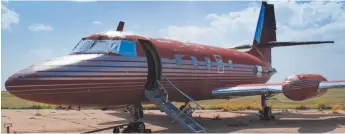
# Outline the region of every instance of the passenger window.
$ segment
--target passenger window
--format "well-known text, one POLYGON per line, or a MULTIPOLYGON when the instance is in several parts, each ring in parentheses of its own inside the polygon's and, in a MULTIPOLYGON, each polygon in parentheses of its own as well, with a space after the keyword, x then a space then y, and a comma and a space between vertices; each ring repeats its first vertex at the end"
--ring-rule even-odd
POLYGON ((177 55, 175 56, 176 60, 176 64, 178 65, 182 65, 182 60, 181 56, 177 55))
POLYGON ((196 57, 195 56, 191 56, 192 63, 194 66, 198 66, 196 57))
POLYGON ((228 60, 229 68, 233 68, 233 65, 232 60, 228 60))
POLYGON ((211 62, 209 58, 207 57, 205 57, 206 65, 209 67, 211 67, 211 62))

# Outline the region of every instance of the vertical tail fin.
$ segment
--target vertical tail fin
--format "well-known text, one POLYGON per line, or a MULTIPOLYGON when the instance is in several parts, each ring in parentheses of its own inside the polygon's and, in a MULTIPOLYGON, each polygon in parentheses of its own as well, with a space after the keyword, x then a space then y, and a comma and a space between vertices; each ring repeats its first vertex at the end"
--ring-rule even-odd
POLYGON ((276 40, 276 23, 274 9, 274 5, 272 4, 267 4, 266 2, 262 2, 262 3, 259 16, 255 33, 253 42, 252 49, 247 52, 248 53, 257 57, 266 62, 271 63, 271 48, 269 47, 264 48, 260 47, 260 43, 275 42, 276 40))
POLYGON ((252 48, 246 53, 248 53, 257 57, 261 59, 265 64, 269 64, 270 67, 271 65, 271 48, 276 47, 294 46, 301 45, 308 45, 319 44, 330 43, 334 43, 334 41, 314 41, 292 42, 277 42, 276 39, 276 24, 274 6, 273 4, 267 4, 266 2, 262 2, 262 3, 255 33, 253 43, 252 45, 245 45, 233 48, 236 49, 243 49, 252 48))
POLYGON ((267 4, 266 2, 262 2, 262 3, 259 16, 255 33, 253 43, 254 44, 269 42, 276 41, 276 23, 274 9, 274 5, 272 4, 267 4))

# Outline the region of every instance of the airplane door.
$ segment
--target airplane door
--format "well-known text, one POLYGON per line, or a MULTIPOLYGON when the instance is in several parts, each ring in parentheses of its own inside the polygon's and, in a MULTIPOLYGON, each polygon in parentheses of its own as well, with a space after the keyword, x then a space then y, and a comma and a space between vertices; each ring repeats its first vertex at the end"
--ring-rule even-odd
POLYGON ((221 82, 224 71, 224 64, 220 55, 214 55, 215 61, 216 59, 217 69, 218 67, 217 71, 218 75, 217 73, 217 83, 218 87, 221 87, 221 82))
POLYGON ((157 83, 156 80, 159 80, 161 76, 161 61, 158 53, 151 41, 147 40, 143 40, 139 39, 139 43, 140 43, 145 53, 147 59, 148 69, 147 82, 145 86, 145 87, 147 90, 151 90, 157 87, 157 83))
POLYGON ((220 55, 214 55, 214 57, 216 61, 216 63, 218 67, 218 72, 217 70, 218 74, 223 73, 224 73, 224 64, 220 55))

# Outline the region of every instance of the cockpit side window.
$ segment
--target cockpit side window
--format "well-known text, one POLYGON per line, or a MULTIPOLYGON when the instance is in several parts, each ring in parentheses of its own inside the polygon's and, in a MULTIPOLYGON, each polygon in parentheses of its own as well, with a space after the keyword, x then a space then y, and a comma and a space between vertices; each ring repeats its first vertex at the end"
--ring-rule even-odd
POLYGON ((87 49, 88 52, 97 53, 107 52, 111 49, 108 49, 112 46, 111 45, 112 42, 108 40, 99 40, 93 44, 89 49, 88 51, 87 49))
POLYGON ((95 41, 93 40, 81 40, 72 51, 74 53, 76 53, 84 51, 90 48, 91 46, 95 41))
POLYGON ((127 56, 137 56, 136 45, 134 41, 122 40, 121 39, 121 43, 117 46, 119 46, 118 51, 119 54, 127 56))

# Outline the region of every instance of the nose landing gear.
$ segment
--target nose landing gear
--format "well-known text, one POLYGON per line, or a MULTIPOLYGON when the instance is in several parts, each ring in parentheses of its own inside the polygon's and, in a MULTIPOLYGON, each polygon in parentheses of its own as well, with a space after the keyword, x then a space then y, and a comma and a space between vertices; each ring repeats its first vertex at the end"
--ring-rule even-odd
MULTIPOLYGON (((151 129, 146 129, 145 125, 143 121, 141 121, 143 118, 143 111, 141 104, 133 105, 127 107, 127 112, 128 110, 131 118, 130 124, 129 122, 127 125, 123 125, 126 126, 122 131, 122 133, 134 133, 132 132, 141 133, 151 133, 151 129)), ((120 133, 120 127, 114 127, 113 129, 113 133, 120 133)))
MULTIPOLYGON (((131 133, 135 132, 140 133, 144 133, 151 132, 151 130, 145 128, 145 124, 142 122, 132 122, 128 124, 126 128, 121 132, 124 133, 131 133)), ((118 133, 120 132, 119 128, 114 128, 113 131, 113 133, 118 133)))

